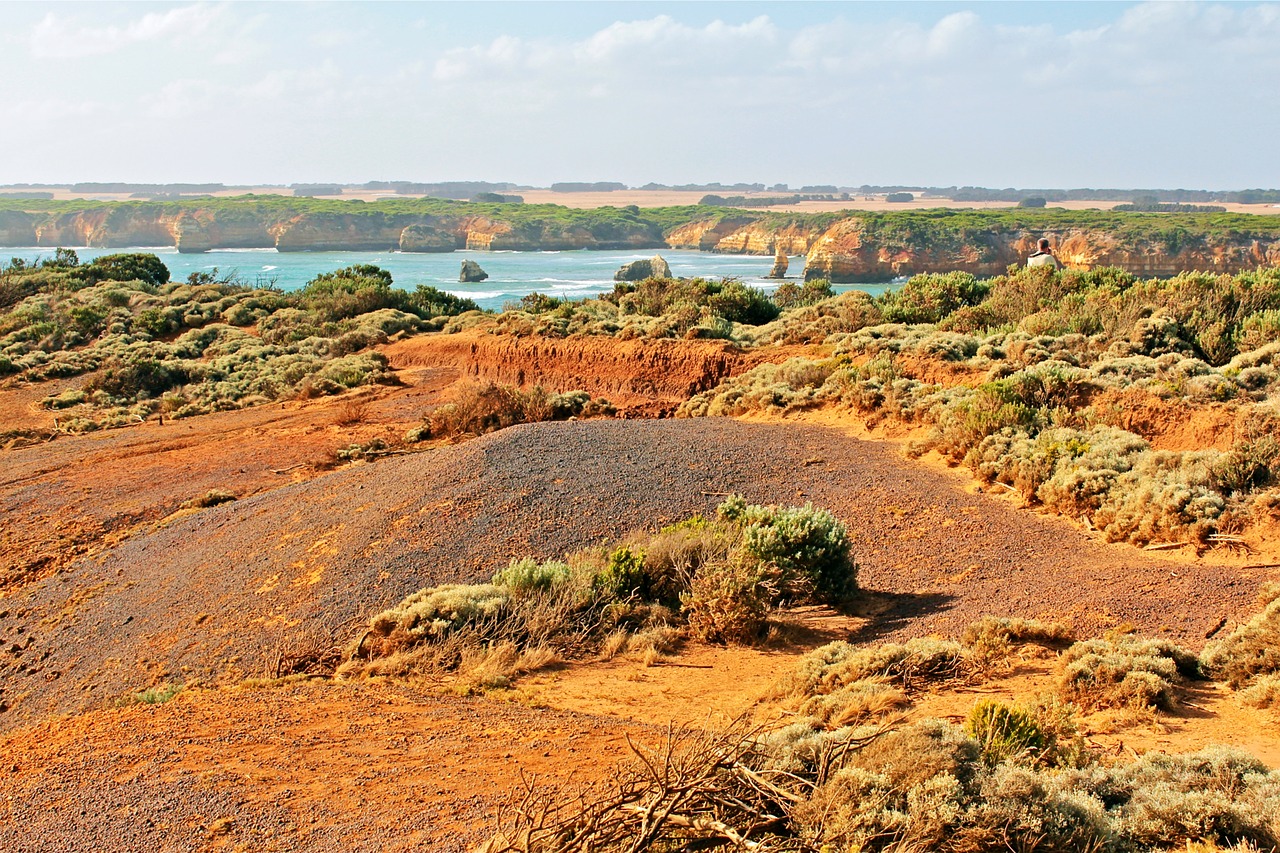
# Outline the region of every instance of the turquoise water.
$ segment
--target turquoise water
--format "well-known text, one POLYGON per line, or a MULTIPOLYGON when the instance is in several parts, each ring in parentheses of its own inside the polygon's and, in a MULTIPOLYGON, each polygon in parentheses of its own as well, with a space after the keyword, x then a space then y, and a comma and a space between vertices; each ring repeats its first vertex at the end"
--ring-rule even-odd
MULTIPOLYGON (((318 274, 358 264, 374 264, 390 272, 396 285, 410 290, 423 283, 476 301, 482 308, 497 309, 534 291, 557 297, 582 298, 612 291, 614 273, 625 263, 654 256, 655 251, 472 252, 429 254, 390 252, 330 252, 278 253, 274 249, 224 250, 182 255, 173 247, 116 249, 76 249, 81 262, 106 254, 134 251, 154 252, 166 264, 174 281, 183 281, 193 272, 211 272, 216 267, 220 277, 233 272, 245 285, 274 286, 290 292, 303 286, 318 274), (464 284, 456 280, 463 260, 475 260, 490 276, 485 282, 464 284)), ((731 276, 771 292, 780 282, 763 278, 772 267, 773 257, 714 254, 690 250, 663 250, 658 252, 667 260, 675 276, 719 278, 731 276)), ((0 258, 19 257, 28 262, 53 256, 53 249, 0 249, 0 258)), ((878 283, 837 286, 837 290, 862 289, 877 295, 892 286, 878 283)), ((803 269, 803 257, 791 258, 791 280, 798 283, 803 269)))

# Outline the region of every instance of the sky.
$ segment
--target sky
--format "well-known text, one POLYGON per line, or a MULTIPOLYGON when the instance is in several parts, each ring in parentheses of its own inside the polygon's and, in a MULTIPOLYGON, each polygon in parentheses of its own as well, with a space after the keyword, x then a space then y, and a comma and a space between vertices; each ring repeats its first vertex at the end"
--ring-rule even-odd
POLYGON ((0 2, 0 184, 99 181, 265 183, 484 180, 543 186, 558 181, 788 184, 1231 189, 1280 187, 1280 3, 1220 2, 855 2, 530 2, 304 2, 120 3, 0 2))

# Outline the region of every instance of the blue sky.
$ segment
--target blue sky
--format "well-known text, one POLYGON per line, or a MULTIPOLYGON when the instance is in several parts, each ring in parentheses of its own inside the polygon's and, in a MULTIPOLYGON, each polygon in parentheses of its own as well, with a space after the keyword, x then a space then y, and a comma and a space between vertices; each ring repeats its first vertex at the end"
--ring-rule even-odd
POLYGON ((1180 187, 1221 189, 1280 186, 1280 159, 1274 155, 1280 114, 1280 3, 806 3, 503 3, 24 3, 0 2, 0 93, 9 114, 0 138, 0 183, 112 180, 247 183, 389 180, 504 180, 541 185, 556 181, 823 183, 1059 187, 1180 187))

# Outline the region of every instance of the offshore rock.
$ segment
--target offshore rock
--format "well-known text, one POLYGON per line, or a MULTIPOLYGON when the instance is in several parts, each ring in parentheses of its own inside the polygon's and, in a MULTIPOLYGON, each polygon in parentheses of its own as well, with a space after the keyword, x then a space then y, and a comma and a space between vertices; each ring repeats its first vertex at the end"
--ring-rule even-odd
POLYGON ((784 279, 788 270, 789 262, 788 256, 780 247, 776 253, 773 266, 766 277, 772 279, 784 279))
POLYGON ((650 259, 639 260, 625 264, 615 273, 614 281, 640 281, 650 278, 671 279, 672 275, 670 268, 665 259, 660 256, 655 256, 650 259))
POLYGON ((462 261, 459 278, 459 282, 468 283, 480 282, 485 280, 490 276, 475 261, 469 260, 462 261))

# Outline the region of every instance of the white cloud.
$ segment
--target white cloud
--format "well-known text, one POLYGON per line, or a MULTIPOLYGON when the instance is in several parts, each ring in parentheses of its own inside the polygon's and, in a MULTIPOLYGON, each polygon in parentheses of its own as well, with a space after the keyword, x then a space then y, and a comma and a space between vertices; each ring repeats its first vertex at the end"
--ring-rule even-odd
POLYGON ((443 82, 492 78, 505 75, 522 76, 531 71, 546 74, 552 79, 579 74, 612 74, 640 69, 654 76, 664 69, 679 68, 683 74, 700 61, 713 73, 735 62, 760 62, 781 35, 767 16, 759 16, 742 24, 730 24, 717 20, 699 28, 685 25, 665 14, 647 20, 616 22, 579 41, 565 43, 552 40, 527 40, 507 35, 499 36, 486 45, 451 49, 436 61, 433 78, 443 82))
POLYGON ((83 24, 51 11, 33 28, 29 40, 31 54, 38 58, 67 59, 103 55, 151 42, 181 40, 203 33, 221 14, 219 8, 197 4, 147 14, 123 24, 83 24))

